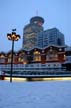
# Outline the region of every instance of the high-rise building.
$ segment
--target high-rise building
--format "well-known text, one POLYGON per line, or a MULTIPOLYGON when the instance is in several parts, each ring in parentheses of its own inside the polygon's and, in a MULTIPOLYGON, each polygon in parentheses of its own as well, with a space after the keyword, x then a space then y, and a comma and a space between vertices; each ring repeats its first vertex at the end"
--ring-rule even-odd
POLYGON ((33 48, 37 46, 37 44, 38 40, 37 42, 38 37, 38 33, 42 31, 43 31, 43 27, 42 26, 44 22, 44 19, 42 17, 36 16, 34 18, 33 16, 30 20, 30 23, 24 27, 23 34, 23 49, 28 50, 33 48))
POLYGON ((44 22, 44 19, 42 17, 36 16, 34 18, 33 16, 30 20, 30 23, 25 26, 23 32, 23 49, 28 50, 29 50, 35 47, 43 48, 48 46, 51 45, 64 46, 65 45, 64 34, 61 33, 57 28, 53 28, 45 30, 43 30, 43 26, 42 26, 44 22))
POLYGON ((38 47, 43 48, 48 46, 51 45, 64 46, 65 45, 64 36, 57 28, 51 28, 53 29, 48 29, 39 33, 38 36, 38 47))

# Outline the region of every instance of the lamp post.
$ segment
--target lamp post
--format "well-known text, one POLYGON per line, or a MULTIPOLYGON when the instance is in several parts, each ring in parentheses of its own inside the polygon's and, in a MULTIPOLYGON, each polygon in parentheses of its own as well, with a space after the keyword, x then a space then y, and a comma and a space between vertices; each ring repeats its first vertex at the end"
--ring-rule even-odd
POLYGON ((13 41, 12 42, 12 46, 11 59, 11 66, 10 77, 10 81, 12 84, 12 78, 13 66, 13 57, 14 45, 14 41, 18 41, 20 39, 20 35, 17 35, 15 31, 17 30, 15 29, 13 29, 11 34, 7 34, 8 41, 9 40, 13 41))

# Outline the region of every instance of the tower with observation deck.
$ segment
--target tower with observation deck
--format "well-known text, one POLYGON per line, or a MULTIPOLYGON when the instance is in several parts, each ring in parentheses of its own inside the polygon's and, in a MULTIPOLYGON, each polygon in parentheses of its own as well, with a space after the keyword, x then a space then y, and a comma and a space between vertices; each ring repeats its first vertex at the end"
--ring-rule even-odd
POLYGON ((33 17, 30 19, 30 23, 25 26, 23 30, 23 44, 22 48, 26 50, 29 50, 37 46, 38 42, 38 33, 42 31, 43 31, 43 29, 44 19, 42 17, 36 16, 34 17, 33 17))

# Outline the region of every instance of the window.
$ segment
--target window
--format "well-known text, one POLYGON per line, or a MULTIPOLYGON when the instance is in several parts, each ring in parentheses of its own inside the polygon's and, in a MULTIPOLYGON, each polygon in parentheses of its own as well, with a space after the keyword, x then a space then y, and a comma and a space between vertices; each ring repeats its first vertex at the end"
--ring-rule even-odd
POLYGON ((57 43, 58 45, 62 45, 61 39, 59 38, 58 37, 57 43))
POLYGON ((50 64, 48 64, 48 67, 50 67, 50 64))
POLYGON ((54 64, 54 68, 56 65, 57 64, 54 64))
POLYGON ((5 63, 5 58, 0 58, 0 63, 5 63))
POLYGON ((57 60, 58 59, 58 55, 56 51, 51 49, 49 49, 51 50, 47 52, 46 56, 46 60, 50 61, 53 60, 57 60))
POLYGON ((19 61, 20 62, 24 62, 22 63, 26 64, 27 60, 26 54, 23 52, 19 54, 18 62, 19 61))
POLYGON ((64 60, 66 60, 66 55, 64 53, 64 60))
POLYGON ((0 57, 0 63, 5 63, 5 57, 6 56, 2 55, 0 57))
POLYGON ((8 58, 8 63, 11 63, 11 58, 8 58))
POLYGON ((41 56, 39 51, 35 51, 34 54, 34 61, 41 61, 41 56))

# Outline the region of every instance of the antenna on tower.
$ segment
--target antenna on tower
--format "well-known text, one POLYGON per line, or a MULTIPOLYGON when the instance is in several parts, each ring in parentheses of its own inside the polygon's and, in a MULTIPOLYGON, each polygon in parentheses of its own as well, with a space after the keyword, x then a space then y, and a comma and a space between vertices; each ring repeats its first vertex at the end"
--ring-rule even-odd
POLYGON ((36 10, 36 16, 38 16, 38 10, 36 10))

